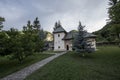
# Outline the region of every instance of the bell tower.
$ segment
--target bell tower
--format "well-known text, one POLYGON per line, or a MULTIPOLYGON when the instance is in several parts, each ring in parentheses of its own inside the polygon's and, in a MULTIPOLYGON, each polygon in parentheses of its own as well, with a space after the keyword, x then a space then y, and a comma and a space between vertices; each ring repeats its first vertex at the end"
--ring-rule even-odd
POLYGON ((66 32, 62 26, 61 25, 59 20, 58 24, 56 21, 55 26, 53 33, 54 39, 54 51, 65 51, 66 50, 65 45, 65 41, 63 40, 64 36, 65 38, 66 32))

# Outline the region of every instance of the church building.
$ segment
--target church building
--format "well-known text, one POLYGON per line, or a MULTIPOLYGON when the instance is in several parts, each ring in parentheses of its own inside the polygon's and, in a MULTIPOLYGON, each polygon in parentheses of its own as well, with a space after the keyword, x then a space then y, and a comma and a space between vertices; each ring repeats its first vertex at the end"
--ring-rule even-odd
MULTIPOLYGON (((71 32, 73 31, 67 32, 62 26, 58 26, 60 27, 55 28, 53 32, 54 42, 54 51, 72 51, 72 42, 74 38, 74 36, 78 33, 76 32, 71 32)), ((84 37, 87 39, 88 43, 92 44, 92 46, 87 46, 92 48, 95 49, 96 49, 96 43, 95 38, 96 36, 92 34, 87 32, 84 37)))

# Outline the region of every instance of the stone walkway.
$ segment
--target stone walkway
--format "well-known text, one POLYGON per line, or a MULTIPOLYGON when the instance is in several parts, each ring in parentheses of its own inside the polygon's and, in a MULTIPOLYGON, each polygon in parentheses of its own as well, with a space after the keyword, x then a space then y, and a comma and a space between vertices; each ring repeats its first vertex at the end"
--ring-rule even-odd
POLYGON ((67 52, 61 52, 63 53, 59 53, 45 59, 41 61, 31 65, 32 66, 29 66, 21 70, 16 72, 9 75, 4 78, 0 79, 1 80, 23 80, 24 79, 29 75, 35 71, 39 69, 46 64, 56 58, 66 53, 67 52))

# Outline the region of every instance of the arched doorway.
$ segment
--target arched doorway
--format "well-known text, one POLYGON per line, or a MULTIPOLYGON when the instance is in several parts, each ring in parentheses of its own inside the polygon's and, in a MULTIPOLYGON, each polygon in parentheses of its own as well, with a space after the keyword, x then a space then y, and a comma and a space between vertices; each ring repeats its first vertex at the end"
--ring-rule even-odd
POLYGON ((67 50, 69 50, 69 45, 67 45, 67 50))

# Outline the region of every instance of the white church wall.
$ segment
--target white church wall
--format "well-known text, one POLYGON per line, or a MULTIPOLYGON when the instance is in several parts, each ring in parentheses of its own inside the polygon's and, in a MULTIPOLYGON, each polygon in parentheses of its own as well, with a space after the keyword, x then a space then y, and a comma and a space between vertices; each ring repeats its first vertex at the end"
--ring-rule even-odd
POLYGON ((90 47, 96 49, 96 40, 93 38, 91 38, 87 40, 92 46, 90 47))
POLYGON ((63 37, 64 39, 65 33, 55 33, 54 36, 54 51, 65 51, 66 50, 65 47, 65 43, 63 39, 62 41, 63 37))
POLYGON ((66 40, 65 43, 65 47, 67 50, 67 44, 69 47, 69 51, 72 51, 72 40, 66 40))

